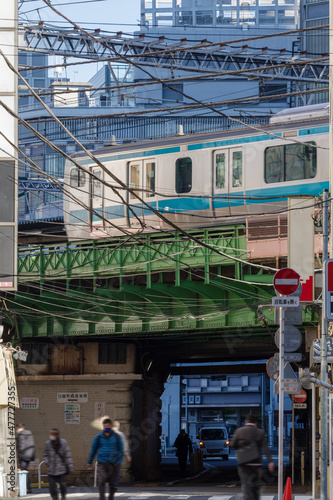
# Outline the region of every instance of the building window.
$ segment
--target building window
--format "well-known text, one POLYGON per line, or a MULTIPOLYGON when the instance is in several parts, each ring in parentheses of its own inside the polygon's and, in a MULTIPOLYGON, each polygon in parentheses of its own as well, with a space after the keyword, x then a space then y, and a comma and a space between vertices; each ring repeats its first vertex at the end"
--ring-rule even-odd
POLYGON ((200 404, 201 402, 201 396, 200 395, 196 395, 195 398, 195 402, 196 404, 200 404))
POLYGON ((122 343, 103 342, 98 344, 98 364, 126 364, 126 344, 122 343))
POLYGON ((317 170, 317 155, 316 144, 313 142, 308 145, 300 144, 291 144, 283 146, 276 146, 265 149, 265 182, 268 183, 293 181, 295 180, 315 178, 317 170))
POLYGON ((162 90, 162 97, 163 101, 167 101, 178 102, 183 101, 183 85, 182 83, 180 84, 168 84, 168 86, 163 85, 162 90))
POLYGON ((37 344, 31 343, 22 343, 22 350, 27 351, 28 354, 27 359, 25 362, 27 364, 48 364, 51 346, 46 343, 37 344))
POLYGON ((187 401, 186 396, 182 396, 182 404, 185 405, 186 405, 187 401))
POLYGON ((176 193, 187 193, 191 191, 192 187, 192 158, 181 158, 176 161, 176 193))
POLYGON ((212 25, 213 23, 213 11, 196 11, 196 24, 199 25, 212 25))
POLYGON ((191 394, 188 398, 189 405, 190 404, 194 404, 194 396, 192 395, 191 394))

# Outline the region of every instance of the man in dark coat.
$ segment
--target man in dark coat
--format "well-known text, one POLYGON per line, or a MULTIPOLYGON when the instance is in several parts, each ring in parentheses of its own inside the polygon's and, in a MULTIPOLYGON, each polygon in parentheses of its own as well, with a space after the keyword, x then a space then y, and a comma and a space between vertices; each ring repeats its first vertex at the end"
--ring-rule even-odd
POLYGON ((69 446, 66 440, 60 437, 60 430, 55 428, 50 431, 49 439, 46 443, 44 449, 44 460, 48 469, 48 475, 50 495, 53 500, 58 500, 57 482, 59 485, 61 496, 61 500, 65 500, 67 488, 66 481, 66 475, 73 470, 73 462, 69 446))
POLYGON ((177 448, 176 455, 178 459, 181 475, 184 476, 185 474, 188 453, 192 454, 192 444, 190 438, 183 428, 175 440, 174 446, 177 448))
MULTIPOLYGON (((32 434, 30 430, 25 429, 25 425, 21 423, 16 425, 16 436, 18 463, 19 469, 22 470, 28 471, 29 467, 29 463, 35 459, 35 448, 34 439, 32 434)), ((27 471, 27 493, 31 493, 31 490, 29 474, 27 471)))
POLYGON ((260 496, 261 479, 262 475, 262 451, 263 449, 268 460, 268 467, 270 471, 274 471, 274 464, 267 443, 266 435, 264 430, 257 427, 258 419, 252 414, 248 414, 245 420, 245 426, 237 429, 231 442, 230 446, 236 449, 236 453, 238 464, 238 473, 241 481, 241 485, 243 496, 243 500, 259 500, 260 496), (249 450, 249 446, 253 446, 254 451, 251 454, 257 455, 249 459, 250 454, 249 450))

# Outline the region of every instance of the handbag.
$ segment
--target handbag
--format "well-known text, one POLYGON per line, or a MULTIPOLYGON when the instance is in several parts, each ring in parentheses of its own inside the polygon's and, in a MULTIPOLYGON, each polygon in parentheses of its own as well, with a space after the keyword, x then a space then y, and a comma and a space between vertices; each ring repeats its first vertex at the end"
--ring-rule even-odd
POLYGON ((261 462, 260 453, 257 445, 254 441, 241 448, 236 449, 236 456, 238 465, 242 465, 250 463, 259 463, 261 462))

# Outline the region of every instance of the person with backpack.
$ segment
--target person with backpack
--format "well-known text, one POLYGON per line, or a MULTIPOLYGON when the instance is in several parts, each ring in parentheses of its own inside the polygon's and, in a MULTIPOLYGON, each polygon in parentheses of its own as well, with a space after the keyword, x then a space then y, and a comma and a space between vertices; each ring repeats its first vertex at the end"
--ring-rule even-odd
POLYGON ((123 446, 121 436, 112 429, 112 422, 110 418, 105 418, 102 423, 103 425, 103 431, 101 432, 94 438, 88 460, 88 468, 90 469, 94 458, 97 452, 97 459, 98 463, 97 468, 97 477, 99 493, 99 500, 105 500, 105 485, 109 483, 109 500, 113 500, 117 487, 117 481, 118 473, 123 457, 123 446))
POLYGON ((66 440, 60 437, 60 433, 59 429, 54 428, 50 430, 49 440, 45 443, 43 459, 48 469, 48 475, 50 495, 53 500, 58 500, 58 495, 57 482, 59 486, 61 494, 61 500, 66 500, 67 485, 66 482, 66 475, 70 473, 74 468, 71 454, 69 446, 66 440))
POLYGON ((19 469, 27 471, 27 493, 32 493, 30 484, 30 480, 28 471, 30 462, 35 460, 35 448, 34 439, 32 434, 30 430, 25 429, 25 425, 21 423, 16 425, 16 441, 17 449, 18 463, 19 469))

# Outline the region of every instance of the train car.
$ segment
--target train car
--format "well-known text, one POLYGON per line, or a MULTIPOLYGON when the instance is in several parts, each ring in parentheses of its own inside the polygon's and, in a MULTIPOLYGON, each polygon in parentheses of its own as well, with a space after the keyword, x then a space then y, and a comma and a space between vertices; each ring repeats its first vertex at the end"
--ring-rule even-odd
POLYGON ((171 230, 168 220, 184 229, 243 222, 246 216, 277 213, 287 207, 287 196, 319 196, 329 185, 328 140, 329 105, 319 105, 285 110, 273 116, 268 125, 201 134, 181 135, 153 141, 105 147, 92 152, 102 166, 83 153, 73 154, 73 161, 66 161, 65 182, 70 193, 64 200, 64 219, 69 240, 76 240, 116 236, 141 231, 150 232, 171 230))

